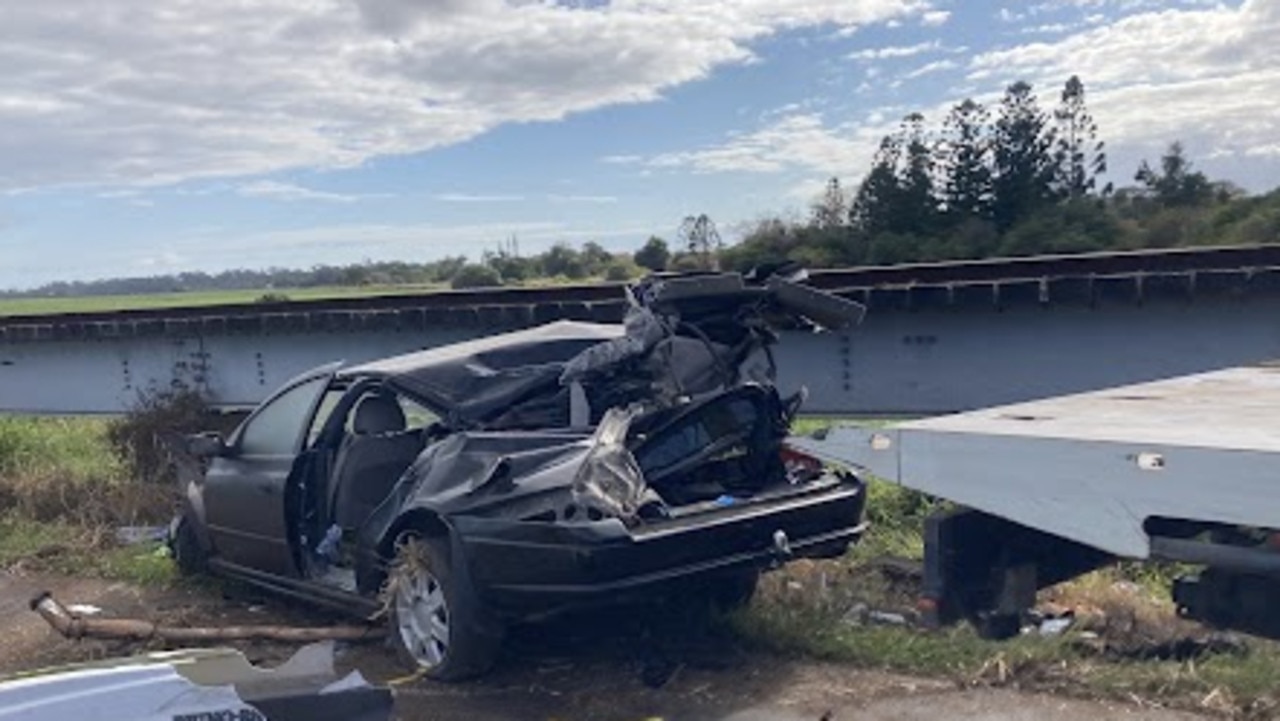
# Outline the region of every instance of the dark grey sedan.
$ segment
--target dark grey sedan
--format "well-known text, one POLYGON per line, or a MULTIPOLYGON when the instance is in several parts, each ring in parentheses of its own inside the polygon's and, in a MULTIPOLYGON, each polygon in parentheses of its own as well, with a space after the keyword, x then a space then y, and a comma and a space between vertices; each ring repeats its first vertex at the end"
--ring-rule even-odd
POLYGON ((647 280, 626 290, 632 307, 622 325, 561 322, 350 367, 326 366, 298 377, 264 401, 228 439, 208 434, 189 439, 188 450, 208 461, 206 473, 184 480, 184 507, 171 528, 171 544, 180 567, 189 572, 211 571, 365 616, 386 610, 393 641, 406 661, 434 678, 449 679, 480 673, 492 664, 507 624, 584 605, 619 602, 675 593, 731 606, 749 599, 760 571, 795 557, 838 556, 860 535, 864 495, 860 480, 789 449, 784 441, 804 396, 782 398, 774 386, 773 346, 782 327, 845 328, 861 319, 861 306, 777 275, 755 281, 733 273, 647 280))

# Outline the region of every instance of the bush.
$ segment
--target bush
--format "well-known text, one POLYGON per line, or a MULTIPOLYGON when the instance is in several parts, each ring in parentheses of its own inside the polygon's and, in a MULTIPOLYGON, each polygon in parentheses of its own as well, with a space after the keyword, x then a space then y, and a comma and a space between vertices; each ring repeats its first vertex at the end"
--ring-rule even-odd
POLYGON ((642 272, 639 266, 626 260, 616 260, 607 266, 604 273, 604 277, 606 281, 615 282, 623 282, 628 281, 639 276, 642 272))
POLYGON ((469 264, 461 267, 450 280, 451 287, 455 289, 461 289, 502 286, 502 278, 498 271, 488 266, 477 264, 469 264))
POLYGON ((91 528, 113 525, 164 522, 172 509, 173 488, 129 481, 127 469, 108 441, 107 434, 112 422, 94 418, 72 417, 25 417, 9 416, 0 420, 0 519, 22 519, 30 523, 62 523, 91 528))
POLYGON ((183 436, 206 430, 212 415, 207 399, 201 392, 182 386, 161 390, 153 390, 139 394, 137 403, 126 415, 111 422, 107 430, 107 440, 123 462, 134 480, 149 483, 176 483, 175 473, 170 457, 170 444, 183 436))
POLYGON ((668 244, 662 239, 652 235, 641 249, 635 252, 633 258, 635 263, 654 272, 665 271, 671 259, 671 255, 668 244))

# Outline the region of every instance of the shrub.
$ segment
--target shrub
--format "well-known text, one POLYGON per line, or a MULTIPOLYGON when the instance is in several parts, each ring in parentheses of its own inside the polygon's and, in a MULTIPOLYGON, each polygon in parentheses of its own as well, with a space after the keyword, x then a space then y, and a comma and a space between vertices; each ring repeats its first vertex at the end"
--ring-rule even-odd
POLYGON ((134 480, 149 483, 172 483, 176 481, 175 472, 170 459, 170 444, 182 436, 205 430, 210 421, 211 410, 204 394, 183 385, 161 390, 151 390, 140 394, 134 407, 124 416, 111 422, 107 430, 107 440, 122 460, 134 480))
POLYGON ((31 417, 9 416, 0 418, 0 519, 18 519, 37 524, 62 523, 91 528, 111 525, 164 522, 172 510, 173 492, 171 487, 129 481, 127 469, 105 436, 112 422, 87 417, 31 417))
POLYGON ((604 275, 605 280, 613 282, 624 282, 632 279, 640 275, 641 269, 632 262, 624 260, 617 260, 606 267, 604 275))
POLYGON ((460 289, 502 286, 502 278, 494 268, 485 265, 475 264, 469 264, 461 267, 450 280, 451 288, 460 289))

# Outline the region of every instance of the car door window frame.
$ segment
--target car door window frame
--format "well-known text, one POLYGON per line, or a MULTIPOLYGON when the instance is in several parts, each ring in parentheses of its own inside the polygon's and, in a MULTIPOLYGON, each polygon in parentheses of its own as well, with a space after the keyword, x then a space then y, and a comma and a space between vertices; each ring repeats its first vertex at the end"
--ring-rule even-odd
POLYGON ((278 457, 297 456, 303 449, 303 445, 309 433, 319 407, 332 383, 334 372, 343 364, 333 363, 312 370, 295 378, 272 395, 255 409, 253 413, 241 423, 227 443, 236 457, 278 457), (297 434, 289 451, 278 453, 260 453, 246 452, 242 446, 245 434, 267 409, 287 395, 308 384, 322 382, 323 386, 312 399, 302 421, 298 424, 297 434))

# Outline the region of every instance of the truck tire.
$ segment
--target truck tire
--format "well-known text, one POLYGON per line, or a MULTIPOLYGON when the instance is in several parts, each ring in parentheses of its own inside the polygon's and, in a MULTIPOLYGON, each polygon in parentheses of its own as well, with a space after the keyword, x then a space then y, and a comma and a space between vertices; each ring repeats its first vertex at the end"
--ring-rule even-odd
POLYGON ((502 641, 498 625, 489 619, 470 585, 464 582, 450 561, 447 536, 429 537, 407 533, 400 540, 388 578, 386 593, 390 641, 401 661, 413 672, 435 680, 452 681, 479 675, 490 669, 497 658, 502 641))

